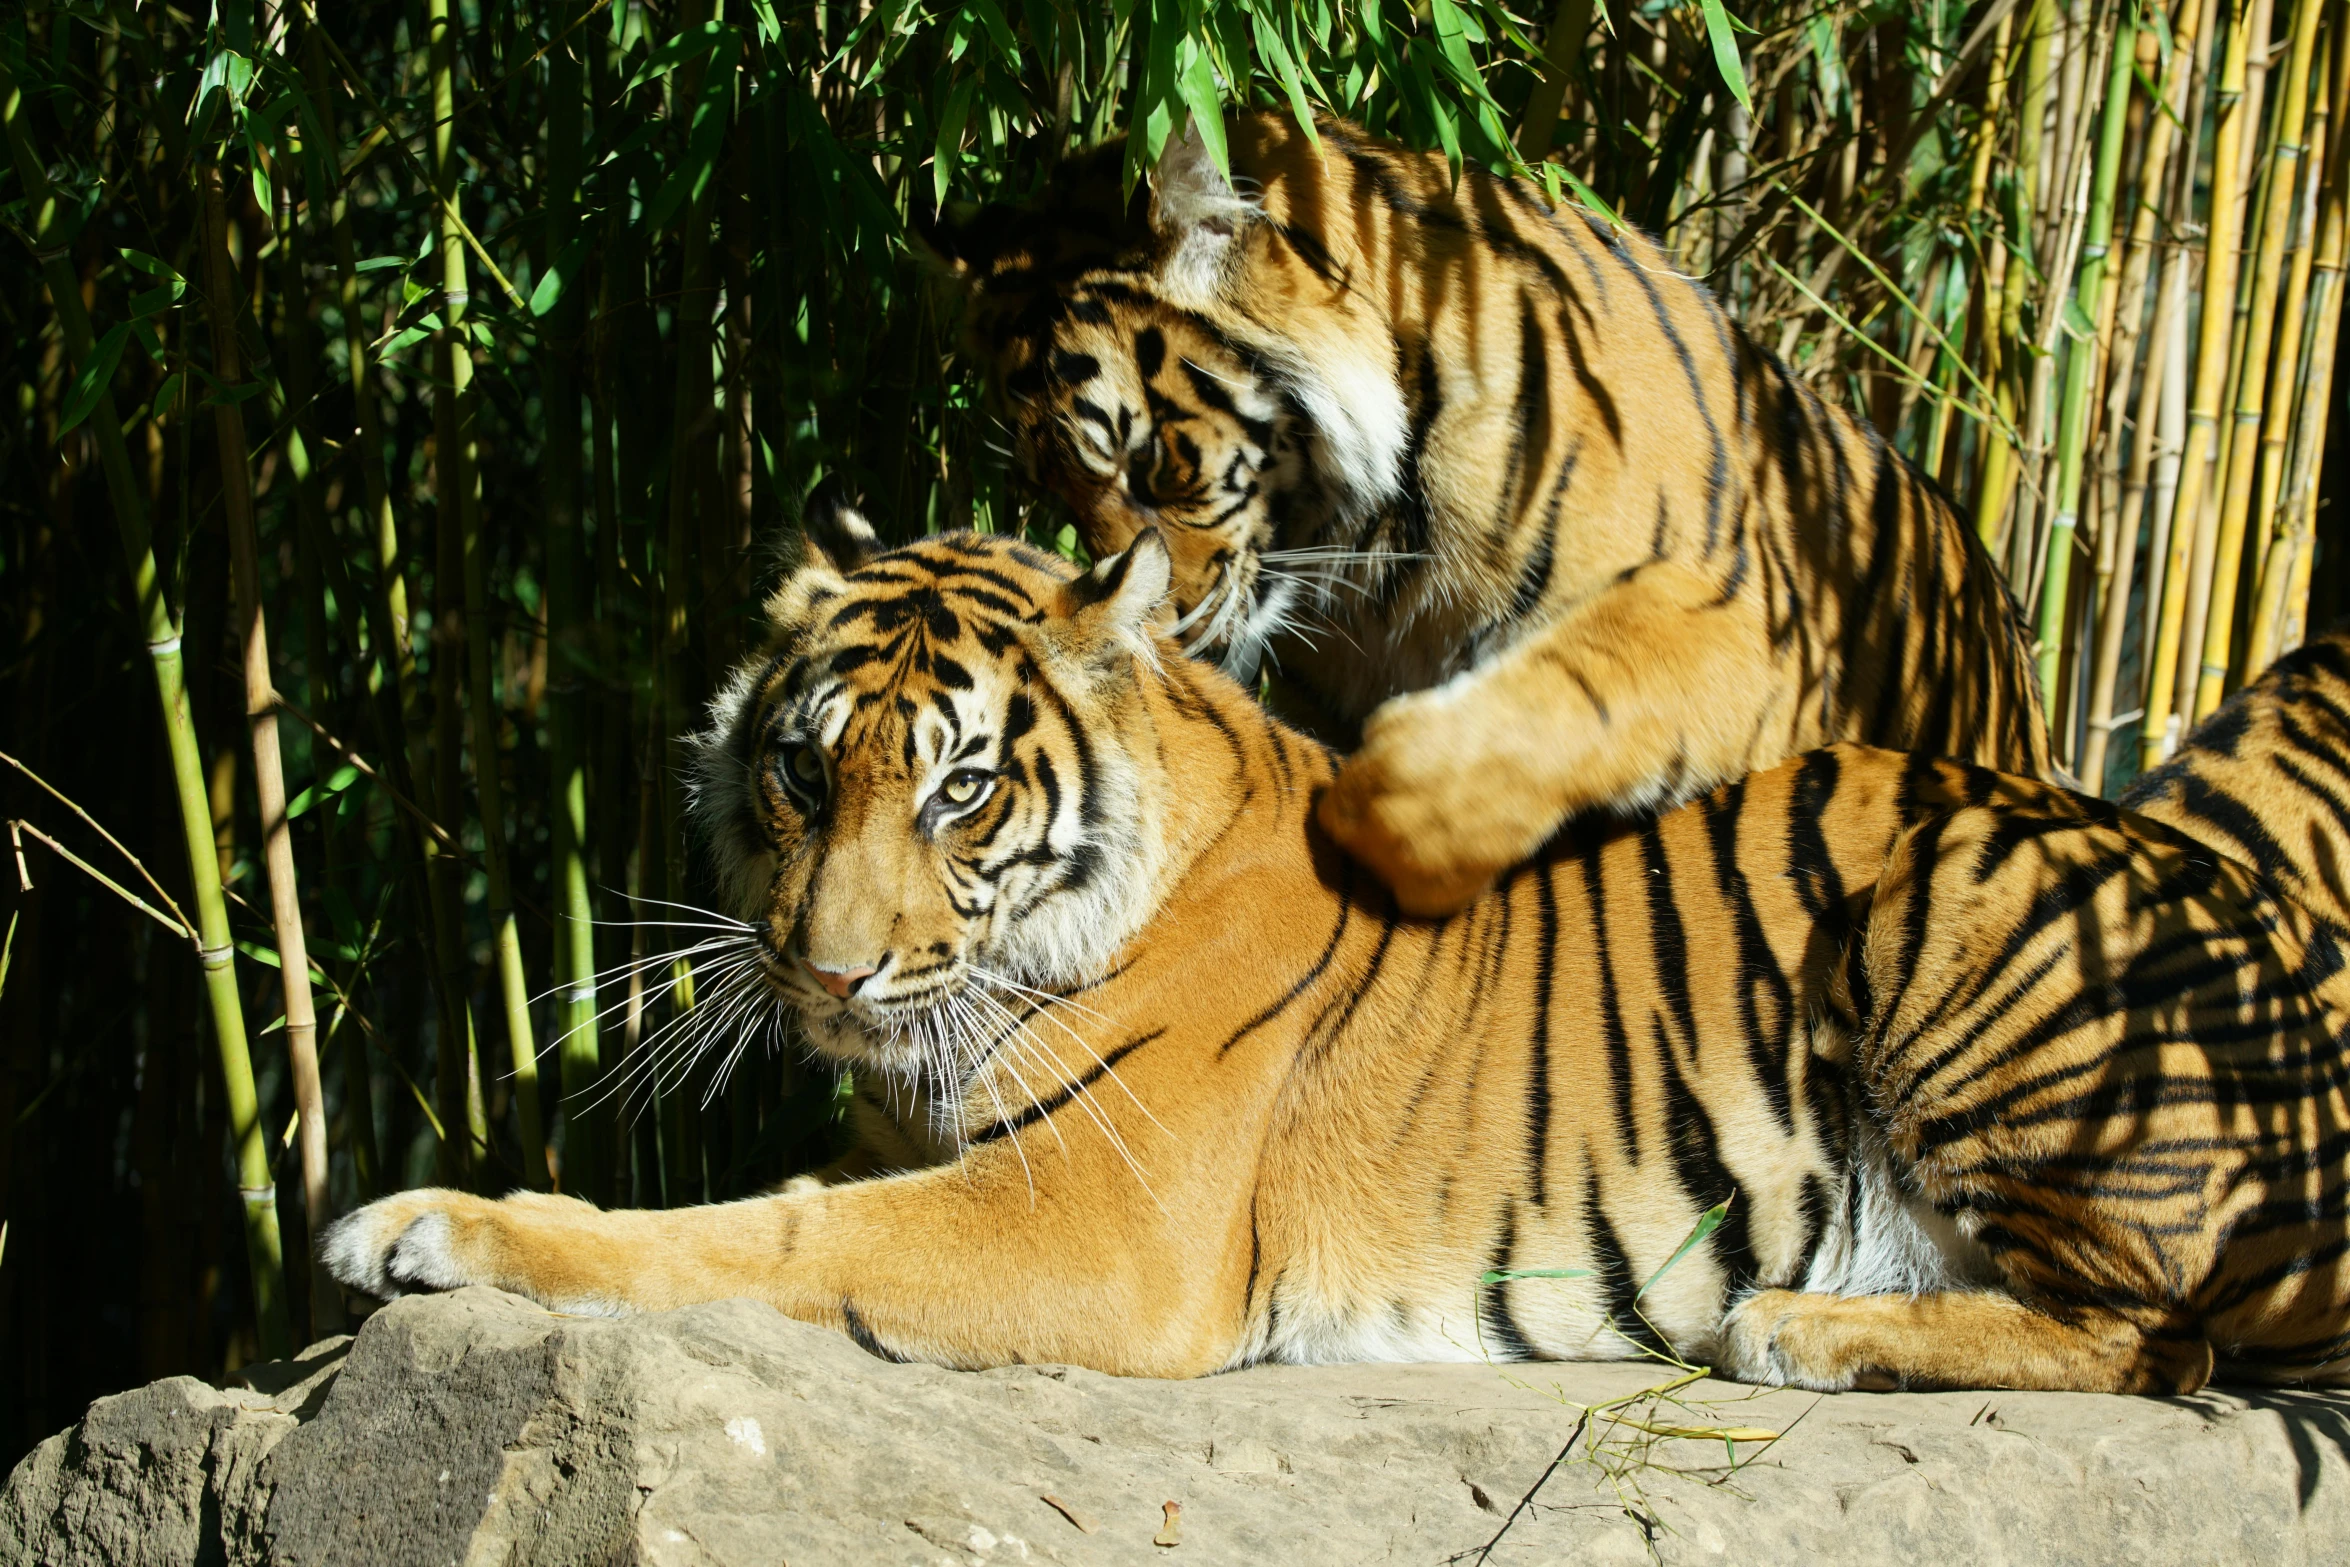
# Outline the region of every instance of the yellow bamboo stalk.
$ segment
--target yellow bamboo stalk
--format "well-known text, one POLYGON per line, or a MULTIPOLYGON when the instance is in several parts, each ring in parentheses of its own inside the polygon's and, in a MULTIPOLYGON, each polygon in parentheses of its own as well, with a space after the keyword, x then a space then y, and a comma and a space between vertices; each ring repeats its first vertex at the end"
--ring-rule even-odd
POLYGON ((2329 85, 2321 74, 2307 120, 2308 145, 2317 155, 2303 155, 2297 179, 2303 188, 2293 206, 2292 230, 2287 242, 2290 260, 2259 444, 2257 496, 2248 522, 2255 596, 2248 624, 2242 678, 2251 679, 2274 659, 2277 610, 2291 569, 2292 532, 2286 509, 2281 503, 2296 420, 2296 402, 2316 237, 2314 230, 2321 198, 2320 173, 2330 117, 2329 85), (2271 570, 2282 560, 2284 570, 2271 570))
POLYGON ((2211 13, 2201 0, 2184 0, 2171 29, 2176 42, 2145 128, 2135 206, 2125 246, 2119 301, 2111 318, 2100 326, 2113 338, 2104 433, 2104 480, 2113 523, 2101 545, 2110 547, 2110 568, 2100 583, 2096 613, 2097 643, 2091 669, 2080 775, 2088 788, 2101 794, 2114 721, 2113 708, 2136 565, 2170 334, 2161 313, 2167 294, 2158 296, 2155 328, 2147 342, 2126 477, 2121 460, 2122 433, 2153 264, 2171 154, 2187 99, 2197 45, 2211 13))
MULTIPOLYGON (((227 524, 248 726, 283 1000, 286 1042, 297 1113, 301 1170, 309 1234, 315 1242, 331 1219, 325 1113, 316 1046, 316 1019, 292 847, 261 583, 249 460, 241 404, 225 398, 213 399, 223 512, 227 524)), ((208 157, 199 168, 202 202, 201 267, 212 341, 214 374, 224 386, 238 386, 245 379, 236 329, 239 296, 232 279, 221 165, 208 157)), ((339 1292, 317 1262, 312 1263, 311 1328, 313 1339, 340 1329, 339 1292)))
MULTIPOLYGON (((2252 0, 2249 15, 2246 84, 2242 99, 2243 137, 2238 151, 2235 199, 2240 217, 2230 348, 2226 377, 2218 407, 2232 411, 2239 400, 2251 310, 2253 267, 2248 263, 2262 225, 2256 200, 2267 182, 2255 182, 2252 175, 2263 166, 2259 160, 2274 0, 2252 0)), ((2217 543, 2236 422, 2231 414, 2216 426, 2199 512, 2173 708, 2182 732, 2189 722, 2200 683, 2200 668, 2218 559, 2217 543)))
POLYGON ((2335 108, 2326 165, 2326 187, 2312 276, 2312 349, 2304 377, 2302 428, 2296 437, 2294 482, 2285 502, 2295 527, 2289 578, 2282 589, 2275 648, 2280 654, 2300 646, 2306 629, 2318 487, 2316 480, 2334 396, 2332 386, 2345 291, 2345 253, 2350 237, 2350 25, 2336 18, 2329 100, 2335 108))
POLYGON ((2239 349, 2242 365, 2219 520, 2199 679, 2191 717, 2198 720, 2216 708, 2225 693, 2234 638, 2236 601, 2268 383, 2269 350, 2277 319, 2279 278, 2295 198, 2309 101, 2309 80, 2321 11, 2321 0, 2296 0, 2291 49, 2273 137, 2243 338, 2239 349))
POLYGON ((2203 298, 2212 304, 2203 311, 2185 445, 2172 526, 2150 687, 2141 739, 2141 768, 2151 769, 2175 746, 2178 727, 2170 722, 2177 693, 2177 664, 2184 639, 2191 563, 2222 391, 2227 372, 2233 315, 2222 303, 2232 299, 2242 214, 2235 189, 2244 130, 2243 89, 2249 41, 2248 16, 2239 8, 2227 32, 2218 97, 2219 124, 2214 144, 2214 183, 2205 251, 2203 298))

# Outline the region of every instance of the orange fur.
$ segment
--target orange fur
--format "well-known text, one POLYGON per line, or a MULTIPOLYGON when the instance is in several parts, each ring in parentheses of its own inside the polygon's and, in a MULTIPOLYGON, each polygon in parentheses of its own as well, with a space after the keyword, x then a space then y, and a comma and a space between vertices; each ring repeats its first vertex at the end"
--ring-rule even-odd
POLYGON ((1152 542, 1073 581, 1063 564, 1005 541, 942 536, 864 561, 814 561, 772 601, 772 645, 723 699, 700 751, 696 807, 746 926, 738 955, 823 1054, 852 1065, 869 1115, 904 1117, 889 1088, 917 1077, 931 1114, 900 1132, 943 1163, 709 1208, 604 1214, 571 1199, 412 1191, 360 1209, 326 1240, 338 1276, 377 1293, 487 1282, 567 1310, 640 1311, 744 1294, 893 1354, 967 1366, 1058 1360, 1140 1375, 1189 1375, 1256 1360, 1627 1357, 1660 1340, 1738 1376, 1832 1388, 1906 1383, 2179 1390, 2216 1361, 2273 1375, 2335 1376, 2350 1346, 2345 1175, 2350 991, 2335 933, 2244 867, 2169 829, 2058 789, 1953 762, 1845 746, 1812 753, 1642 824, 1589 827, 1446 920, 1408 918, 1314 824, 1335 763, 1208 667, 1141 647, 1169 566, 1152 542), (943 816, 940 791, 980 766, 991 781, 943 816), (1705 1211, 1726 1202, 1724 1222, 1667 1269, 1705 1211), (807 966, 871 975, 832 989, 807 966))
POLYGON ((1323 824, 1419 911, 1454 909, 1578 812, 1676 802, 1815 746, 1844 739, 1950 755, 2033 775, 2049 765, 2030 657, 2002 580, 1955 509, 1861 422, 1820 402, 1643 237, 1549 208, 1528 188, 1322 122, 1317 147, 1285 114, 1257 112, 1233 120, 1229 185, 1193 143, 1176 142, 1147 202, 1119 195, 1115 147, 1069 164, 1035 205, 990 210, 936 239, 970 287, 969 343, 994 374, 1023 456, 1106 554, 1153 526, 1167 537, 1186 642, 1250 682, 1265 659, 1328 739, 1363 746, 1334 789, 1323 824))

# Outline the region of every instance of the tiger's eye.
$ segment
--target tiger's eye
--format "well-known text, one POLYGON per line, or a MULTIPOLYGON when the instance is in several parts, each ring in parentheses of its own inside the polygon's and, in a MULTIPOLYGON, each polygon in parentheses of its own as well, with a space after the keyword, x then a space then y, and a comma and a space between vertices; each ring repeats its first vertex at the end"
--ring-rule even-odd
POLYGON ((948 801, 957 805, 967 805, 978 795, 985 783, 984 775, 974 772, 962 772, 951 777, 944 786, 943 792, 948 801))
POLYGON ((793 773, 803 782, 813 785, 823 784, 825 775, 822 763, 812 748, 797 747, 792 751, 790 763, 793 773))

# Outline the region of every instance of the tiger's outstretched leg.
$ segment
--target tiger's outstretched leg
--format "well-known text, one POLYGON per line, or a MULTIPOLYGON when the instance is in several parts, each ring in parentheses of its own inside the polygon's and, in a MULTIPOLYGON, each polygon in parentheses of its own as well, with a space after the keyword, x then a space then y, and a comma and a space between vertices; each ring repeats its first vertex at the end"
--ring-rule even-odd
POLYGON ((1573 612, 1444 686, 1391 699, 1370 716, 1359 747, 1318 806, 1324 829, 1389 884, 1406 912, 1431 916, 1462 908, 1502 870, 1526 858, 1569 817, 1599 804, 1643 805, 1684 797, 1746 772, 1757 742, 1769 727, 1776 680, 1768 630, 1749 599, 1725 600, 1721 585, 1668 562, 1641 567, 1573 612))
POLYGON ((2069 1309, 2061 1319, 2000 1293, 1952 1292, 1918 1295, 1847 1296, 1768 1289, 1746 1299, 1725 1319, 1721 1370, 1742 1380, 1820 1390, 1969 1387, 2181 1395, 2199 1389, 2212 1374, 2213 1348, 2197 1331, 2145 1326, 2121 1312, 2103 1308, 2069 1309))
POLYGON ((758 1299, 795 1318, 846 1333, 878 1355, 973 1368, 1018 1363, 1078 1363, 1132 1375, 1185 1378, 1220 1369, 1243 1334, 1248 1253, 1247 1182, 1224 1182, 1234 1196, 1219 1205, 1210 1191, 1170 1208, 1191 1216, 1178 1227, 1129 1179, 1132 1200, 1115 1200, 1118 1178, 1079 1159, 1063 1172, 1042 1154, 1031 1199, 1020 1168, 998 1143, 953 1166, 845 1185, 677 1210, 601 1210, 577 1199, 522 1193, 496 1200, 435 1188, 394 1195, 355 1211, 327 1232, 321 1250, 339 1280, 378 1297, 487 1284, 574 1314, 619 1315, 731 1298, 758 1299))

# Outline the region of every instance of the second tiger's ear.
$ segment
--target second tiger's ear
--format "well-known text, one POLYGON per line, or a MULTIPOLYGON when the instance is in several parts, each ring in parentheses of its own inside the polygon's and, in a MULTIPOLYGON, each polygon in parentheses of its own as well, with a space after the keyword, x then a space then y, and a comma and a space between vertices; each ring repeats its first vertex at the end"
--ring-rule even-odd
POLYGON ((802 529, 806 547, 802 565, 822 565, 844 576, 857 570, 882 549, 877 532, 849 499, 846 487, 835 474, 826 476, 812 489, 803 508, 802 529))
POLYGON ((1188 118, 1180 131, 1169 136, 1151 176, 1150 223, 1164 251, 1158 270, 1162 282, 1174 285, 1180 293, 1210 295, 1225 278, 1236 254, 1239 239, 1260 214, 1256 204, 1238 191, 1208 149, 1197 121, 1188 118))

